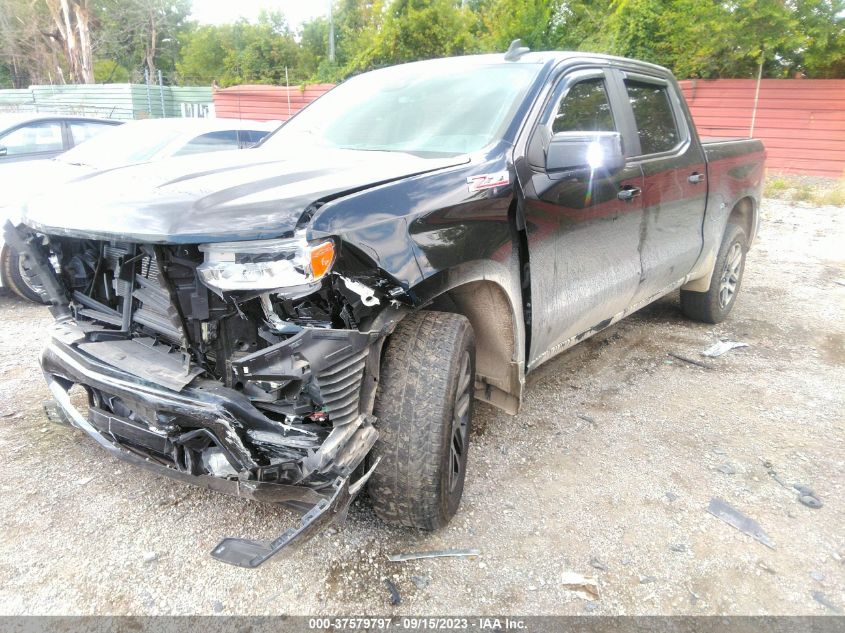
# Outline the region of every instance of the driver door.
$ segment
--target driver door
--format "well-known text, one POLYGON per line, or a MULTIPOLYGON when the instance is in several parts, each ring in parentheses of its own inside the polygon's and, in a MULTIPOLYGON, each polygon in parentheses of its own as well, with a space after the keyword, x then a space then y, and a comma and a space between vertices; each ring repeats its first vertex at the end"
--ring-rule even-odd
MULTIPOLYGON (((623 111, 615 92, 617 86, 602 69, 571 71, 561 79, 529 139, 526 149, 527 169, 523 170, 523 215, 526 227, 530 266, 531 338, 528 365, 530 369, 571 345, 584 334, 607 325, 610 319, 629 306, 638 286, 641 270, 638 248, 640 226, 643 212, 642 199, 643 175, 639 164, 627 165, 613 175, 600 168, 547 174, 544 158, 551 139, 557 132, 625 131, 623 111)), ((627 157, 628 151, 623 133, 623 149, 627 157)))

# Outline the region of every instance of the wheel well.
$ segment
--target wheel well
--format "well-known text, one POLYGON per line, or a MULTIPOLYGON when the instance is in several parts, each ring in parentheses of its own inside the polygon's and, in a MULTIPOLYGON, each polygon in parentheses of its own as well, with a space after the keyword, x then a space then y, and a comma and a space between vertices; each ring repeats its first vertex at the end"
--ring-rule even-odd
POLYGON ((519 405, 522 383, 522 370, 518 355, 513 309, 505 291, 496 283, 489 281, 474 281, 456 287, 437 297, 428 309, 461 314, 469 320, 474 330, 476 346, 476 397, 501 408, 509 413, 516 414, 519 405))
POLYGON ((754 220, 754 205, 751 198, 746 197, 737 202, 729 215, 728 222, 740 226, 745 232, 749 244, 753 238, 754 220))

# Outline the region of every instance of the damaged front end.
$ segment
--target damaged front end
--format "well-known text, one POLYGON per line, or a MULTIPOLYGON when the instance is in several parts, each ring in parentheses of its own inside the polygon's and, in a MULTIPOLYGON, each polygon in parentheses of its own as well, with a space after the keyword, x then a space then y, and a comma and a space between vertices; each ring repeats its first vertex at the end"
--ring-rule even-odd
POLYGON ((345 518, 347 507, 377 465, 364 463, 378 436, 372 415, 381 345, 401 317, 407 296, 401 287, 351 254, 342 254, 333 240, 310 244, 302 235, 276 240, 185 245, 162 245, 46 234, 6 224, 5 237, 25 258, 27 272, 57 319, 40 362, 49 386, 64 416, 117 457, 179 480, 260 501, 286 504, 304 513, 299 523, 272 542, 224 538, 211 553, 217 560, 253 568, 291 543, 302 541, 327 522, 345 518), (73 407, 68 390, 80 384, 88 394, 88 416, 73 407))

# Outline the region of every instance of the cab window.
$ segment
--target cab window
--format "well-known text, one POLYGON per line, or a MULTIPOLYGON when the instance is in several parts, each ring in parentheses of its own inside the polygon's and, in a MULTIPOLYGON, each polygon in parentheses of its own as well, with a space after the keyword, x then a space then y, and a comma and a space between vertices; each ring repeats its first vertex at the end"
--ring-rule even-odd
POLYGON ((565 97, 561 101, 557 112, 552 123, 552 132, 599 131, 616 131, 608 97, 602 77, 582 81, 572 86, 565 97))
POLYGON ((680 136, 670 100, 667 86, 626 79, 625 83, 629 100, 632 107, 641 147, 641 154, 646 155, 670 151, 680 142, 680 136))

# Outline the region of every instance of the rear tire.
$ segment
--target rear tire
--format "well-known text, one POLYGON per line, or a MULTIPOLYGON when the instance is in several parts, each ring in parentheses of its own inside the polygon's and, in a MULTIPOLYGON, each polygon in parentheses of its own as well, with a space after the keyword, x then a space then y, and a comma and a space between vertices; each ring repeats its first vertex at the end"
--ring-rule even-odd
POLYGON ((380 434, 370 457, 382 459, 368 483, 368 491, 376 514, 385 522, 431 530, 446 525, 458 509, 465 479, 470 424, 473 408, 475 365, 475 342, 472 328, 466 317, 450 313, 423 311, 405 317, 385 343, 378 390, 374 413, 378 419, 376 426, 380 434))
POLYGON ((21 256, 13 249, 7 245, 2 251, 2 261, 1 261, 3 280, 14 293, 20 297, 38 303, 43 303, 43 299, 30 287, 23 275, 21 268, 21 256))
POLYGON ((725 320, 733 308, 740 290, 747 250, 747 238, 743 229, 735 224, 728 224, 717 256, 708 292, 697 292, 681 290, 680 295, 681 309, 686 316, 694 320, 715 324, 725 320))

